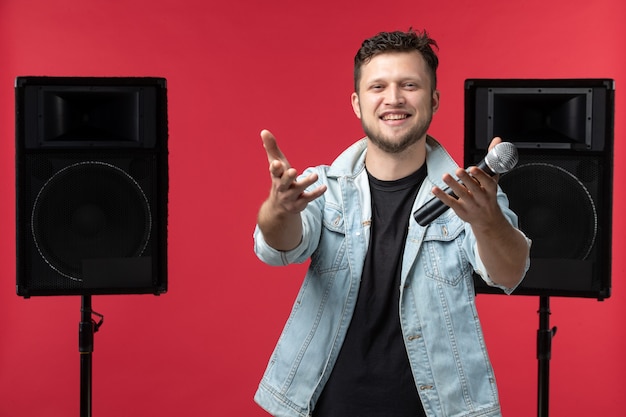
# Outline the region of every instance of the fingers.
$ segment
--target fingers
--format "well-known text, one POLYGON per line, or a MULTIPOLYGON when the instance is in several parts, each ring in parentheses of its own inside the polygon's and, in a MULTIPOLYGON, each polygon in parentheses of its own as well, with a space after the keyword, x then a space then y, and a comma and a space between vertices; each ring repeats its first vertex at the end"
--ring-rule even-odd
POLYGON ((305 191, 307 188, 316 182, 318 178, 317 174, 312 173, 305 177, 298 179, 296 178, 297 174, 295 169, 289 169, 278 181, 277 191, 281 192, 285 192, 290 191, 295 197, 299 197, 303 194, 306 194, 305 191))
POLYGON ((290 177, 289 179, 292 181, 295 179, 296 175, 294 172, 296 170, 289 167, 280 160, 271 160, 270 163, 269 170, 272 178, 281 178, 286 175, 290 177))
POLYGON ((302 191, 314 182, 318 178, 312 179, 311 176, 312 174, 305 178, 298 181, 298 173, 296 169, 292 168, 286 168, 282 162, 275 160, 270 165, 270 172, 274 185, 277 190, 282 192, 294 187, 298 187, 302 191))
POLYGON ((432 191, 434 195, 444 202, 446 205, 450 206, 460 197, 467 193, 467 188, 461 183, 454 178, 449 174, 445 174, 442 178, 444 182, 452 193, 451 195, 443 189, 438 187, 434 187, 432 191))
POLYGON ((490 150, 496 146, 498 144, 502 142, 502 139, 499 137, 494 137, 491 142, 489 146, 488 150, 490 150))
POLYGON ((270 131, 263 129, 260 134, 268 159, 272 185, 269 199, 277 210, 289 212, 298 212, 304 209, 309 202, 314 200, 322 195, 326 190, 326 186, 322 185, 312 190, 307 191, 307 188, 314 184, 318 179, 317 174, 313 173, 299 179, 297 170, 291 167, 285 156, 280 149, 274 136, 270 131))
POLYGON ((497 181, 476 167, 472 167, 469 172, 459 168, 455 173, 459 179, 457 180, 449 174, 444 174, 443 179, 444 183, 452 190, 456 198, 449 195, 442 190, 436 187, 433 189, 433 193, 445 204, 454 210, 459 217, 471 224, 476 224, 488 222, 498 212, 496 195, 497 193, 497 181))
POLYGON ((449 175, 444 175, 444 182, 454 191, 456 195, 460 197, 468 194, 472 194, 478 196, 484 193, 495 193, 497 190, 497 182, 495 178, 485 173, 484 171, 477 167, 471 167, 468 171, 460 168, 456 171, 458 181, 453 178, 449 175))
POLYGON ((318 179, 317 174, 313 173, 297 180, 291 176, 291 172, 296 170, 290 169, 287 173, 280 178, 274 179, 274 184, 272 194, 274 197, 274 202, 286 212, 299 212, 303 210, 308 203, 318 198, 325 192, 327 187, 325 185, 321 185, 310 191, 306 191, 308 187, 315 183, 318 179))
POLYGON ((326 190, 326 185, 322 185, 309 192, 303 192, 299 195, 298 200, 299 202, 304 204, 305 205, 321 196, 326 190))
POLYGON ((269 163, 269 169, 275 188, 280 191, 285 191, 289 189, 293 183, 295 183, 298 174, 296 170, 290 167, 290 165, 282 152, 278 146, 274 135, 269 131, 264 129, 260 133, 269 163))
POLYGON ((267 154, 268 161, 271 165, 273 161, 277 160, 282 162, 286 167, 285 169, 291 168, 286 158, 278 146, 275 138, 273 134, 269 131, 264 129, 260 133, 263 144, 267 154))
POLYGON ((474 189, 471 187, 479 187, 484 188, 495 191, 497 187, 497 184, 499 177, 498 175, 491 176, 484 171, 479 168, 474 166, 475 167, 470 167, 467 171, 460 169, 457 173, 461 182, 471 191, 474 189))

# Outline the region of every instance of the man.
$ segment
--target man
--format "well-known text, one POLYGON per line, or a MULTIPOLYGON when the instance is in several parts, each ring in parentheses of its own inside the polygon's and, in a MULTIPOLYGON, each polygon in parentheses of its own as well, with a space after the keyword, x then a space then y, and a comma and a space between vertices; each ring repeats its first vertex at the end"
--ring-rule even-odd
MULTIPOLYGON (((516 227, 517 220, 496 180, 478 168, 461 169, 427 131, 440 102, 435 80, 438 60, 432 47, 437 45, 426 32, 382 32, 363 43, 355 58, 355 91, 352 95, 352 106, 367 136, 344 151, 332 165, 310 168, 300 175, 290 166, 269 130, 260 132, 269 161, 272 186, 268 198, 260 207, 255 235, 255 250, 259 258, 272 266, 311 261, 297 299, 254 399, 273 416, 356 417, 402 417, 501 416, 493 371, 488 358, 474 302, 472 271, 479 272, 486 282, 511 292, 522 279, 529 265, 529 241, 516 227), (419 226, 411 215, 434 194, 451 208, 427 227, 419 226), (442 190, 447 185, 459 198, 452 198, 442 190)), ((495 137, 492 147, 501 141, 495 137)))

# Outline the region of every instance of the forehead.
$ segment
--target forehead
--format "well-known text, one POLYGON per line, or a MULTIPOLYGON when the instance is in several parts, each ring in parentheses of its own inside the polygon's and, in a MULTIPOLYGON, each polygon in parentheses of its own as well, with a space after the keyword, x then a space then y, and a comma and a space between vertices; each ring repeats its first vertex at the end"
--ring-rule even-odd
POLYGON ((409 51, 407 52, 397 52, 381 53, 373 57, 361 67, 361 83, 366 83, 381 79, 411 78, 421 80, 428 79, 428 69, 425 61, 421 54, 417 51, 409 51))

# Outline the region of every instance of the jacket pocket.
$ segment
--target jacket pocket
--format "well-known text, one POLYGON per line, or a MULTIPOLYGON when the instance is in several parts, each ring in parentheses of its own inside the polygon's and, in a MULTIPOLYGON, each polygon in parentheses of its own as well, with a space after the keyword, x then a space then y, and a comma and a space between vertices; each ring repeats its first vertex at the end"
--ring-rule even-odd
POLYGON ((471 273, 471 267, 463 248, 463 241, 465 237, 464 223, 456 217, 452 217, 450 220, 443 222, 434 222, 427 228, 423 243, 423 255, 422 257, 425 274, 428 278, 453 286, 457 285, 462 279, 466 275, 471 273))
POLYGON ((311 268, 320 274, 324 274, 348 267, 345 261, 346 241, 344 213, 339 206, 327 203, 324 209, 323 222, 320 240, 324 243, 319 245, 311 257, 311 268))

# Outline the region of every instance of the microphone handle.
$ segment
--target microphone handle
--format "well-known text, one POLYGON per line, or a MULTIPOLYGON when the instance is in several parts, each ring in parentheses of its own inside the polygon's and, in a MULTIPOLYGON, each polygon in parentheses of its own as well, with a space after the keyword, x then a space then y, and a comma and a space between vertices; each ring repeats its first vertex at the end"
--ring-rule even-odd
MULTIPOLYGON (((435 197, 430 200, 416 211, 414 213, 414 218, 419 225, 425 227, 440 216, 450 208, 442 202, 442 201, 435 197)), ((476 166, 489 175, 494 177, 495 173, 489 167, 483 158, 476 166)), ((449 187, 447 187, 443 190, 449 195, 457 199, 459 199, 449 187)))
POLYGON ((482 170, 490 176, 494 176, 496 173, 492 171, 490 167, 487 165, 486 160, 487 159, 483 159, 478 163, 475 165, 482 170))
MULTIPOLYGON (((441 201, 437 197, 433 198, 425 204, 414 213, 414 217, 417 223, 421 226, 425 227, 450 208, 441 201)), ((451 189, 447 188, 446 194, 458 199, 458 198, 451 189)))

